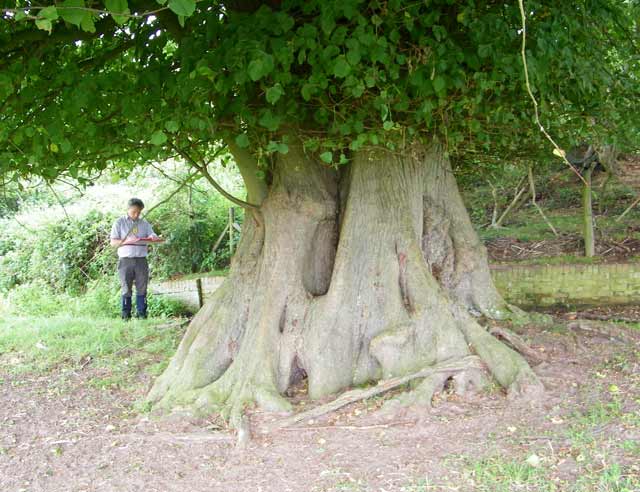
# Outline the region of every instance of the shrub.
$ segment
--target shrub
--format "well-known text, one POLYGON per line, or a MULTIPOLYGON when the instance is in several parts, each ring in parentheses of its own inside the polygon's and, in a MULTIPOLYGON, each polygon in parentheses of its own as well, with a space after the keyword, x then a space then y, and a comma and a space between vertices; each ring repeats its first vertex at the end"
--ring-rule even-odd
MULTIPOLYGON (((25 202, 7 203, 8 215, 0 221, 0 294, 9 295, 7 309, 14 313, 48 316, 58 312, 83 314, 110 317, 119 315, 119 292, 116 272, 117 254, 109 244, 109 232, 114 221, 120 213, 121 203, 113 203, 118 210, 105 208, 97 198, 83 197, 67 198, 66 206, 71 214, 52 213, 51 203, 61 212, 56 195, 31 191, 25 202), (21 203, 20 221, 14 219, 16 205, 21 203)), ((224 235, 216 252, 212 252, 213 246, 227 226, 229 202, 216 193, 208 193, 195 188, 184 190, 153 210, 148 218, 156 232, 167 239, 166 243, 153 247, 149 256, 152 277, 157 280, 183 274, 226 269, 230 260, 228 233, 224 235)), ((151 316, 167 316, 185 313, 184 306, 166 299, 149 296, 148 309, 151 316)), ((142 175, 133 177, 131 187, 164 190, 164 183, 155 178, 142 175)), ((236 208, 237 222, 242 222, 242 211, 236 208)), ((236 242, 240 237, 236 231, 236 242)))

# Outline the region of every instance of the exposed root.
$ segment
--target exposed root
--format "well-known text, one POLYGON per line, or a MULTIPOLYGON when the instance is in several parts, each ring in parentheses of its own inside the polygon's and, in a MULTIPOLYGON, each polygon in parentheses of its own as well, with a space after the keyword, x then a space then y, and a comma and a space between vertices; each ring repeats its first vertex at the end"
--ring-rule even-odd
POLYGON ((237 433, 236 450, 244 450, 252 439, 251 427, 249 419, 245 413, 240 419, 239 424, 237 428, 237 433))
POLYGON ((474 368, 469 368, 468 370, 459 372, 453 375, 452 377, 455 384, 455 393, 459 396, 463 396, 469 391, 479 389, 486 387, 488 383, 488 379, 485 371, 474 368))
POLYGON ((481 360, 475 356, 468 356, 461 359, 441 363, 407 375, 379 381, 376 386, 364 389, 357 389, 346 392, 331 402, 281 420, 271 425, 269 431, 290 426, 302 421, 316 418, 339 409, 352 403, 378 395, 419 378, 425 378, 429 380, 435 376, 446 374, 445 379, 452 374, 473 369, 482 369, 481 360))
POLYGON ((525 311, 515 305, 504 302, 500 307, 481 308, 481 314, 487 318, 496 321, 506 321, 511 323, 517 327, 529 325, 544 326, 550 326, 553 322, 553 316, 542 313, 534 313, 525 311))
POLYGON ((264 384, 249 380, 239 380, 229 384, 228 372, 218 381, 199 391, 199 395, 194 400, 191 407, 198 413, 210 413, 213 409, 218 411, 229 422, 231 427, 238 429, 241 427, 246 409, 255 405, 266 411, 273 412, 290 412, 292 407, 290 403, 273 388, 269 389, 264 384))
POLYGON ((411 391, 401 394, 395 398, 384 403, 382 410, 382 414, 391 412, 398 407, 402 407, 417 406, 430 408, 434 394, 443 389, 446 381, 453 375, 451 372, 443 372, 430 375, 425 378, 411 391))
POLYGON ((532 349, 521 337, 507 328, 495 326, 489 329, 490 334, 498 338, 503 340, 514 349, 527 358, 533 365, 537 365, 546 360, 546 357, 532 349))
POLYGON ((508 398, 522 398, 528 400, 534 400, 539 399, 544 391, 544 387, 524 358, 491 335, 466 314, 458 312, 459 326, 468 343, 487 366, 494 377, 500 385, 507 389, 508 398))

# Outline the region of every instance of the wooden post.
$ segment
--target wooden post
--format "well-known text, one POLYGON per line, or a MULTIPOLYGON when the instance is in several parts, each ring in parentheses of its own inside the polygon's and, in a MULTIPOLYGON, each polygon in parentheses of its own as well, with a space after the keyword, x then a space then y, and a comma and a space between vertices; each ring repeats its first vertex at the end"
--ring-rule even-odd
POLYGON ((233 256, 234 249, 233 238, 233 226, 235 219, 235 211, 234 207, 230 207, 229 210, 229 244, 230 256, 233 256))
POLYGON ((202 286, 202 282, 201 278, 197 278, 196 281, 197 292, 198 298, 198 304, 201 309, 204 304, 204 295, 202 286))
POLYGON ((583 233, 586 257, 593 257, 595 254, 595 243, 593 217, 592 204, 592 173, 594 166, 592 165, 587 169, 585 170, 583 176, 585 180, 583 191, 583 233))

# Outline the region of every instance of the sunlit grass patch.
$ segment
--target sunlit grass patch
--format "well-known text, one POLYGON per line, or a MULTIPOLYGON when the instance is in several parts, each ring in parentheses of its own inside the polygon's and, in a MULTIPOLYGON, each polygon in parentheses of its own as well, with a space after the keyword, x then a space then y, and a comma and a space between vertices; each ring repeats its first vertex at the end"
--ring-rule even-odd
POLYGON ((173 353, 183 333, 181 320, 133 320, 129 322, 105 318, 75 318, 63 316, 36 318, 28 317, 4 316, 0 321, 0 367, 11 374, 27 372, 44 373, 60 366, 82 368, 89 366, 105 369, 106 374, 89 384, 100 387, 123 386, 137 371, 150 369, 153 375, 158 374, 164 367, 173 353))

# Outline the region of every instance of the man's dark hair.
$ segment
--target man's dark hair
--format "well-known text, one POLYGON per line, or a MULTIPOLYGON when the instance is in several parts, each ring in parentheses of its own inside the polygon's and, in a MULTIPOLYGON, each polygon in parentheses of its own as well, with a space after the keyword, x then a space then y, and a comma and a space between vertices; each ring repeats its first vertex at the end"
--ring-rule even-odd
POLYGON ((137 207, 141 209, 141 210, 144 209, 144 204, 142 200, 138 198, 131 198, 128 202, 128 207, 137 207))

